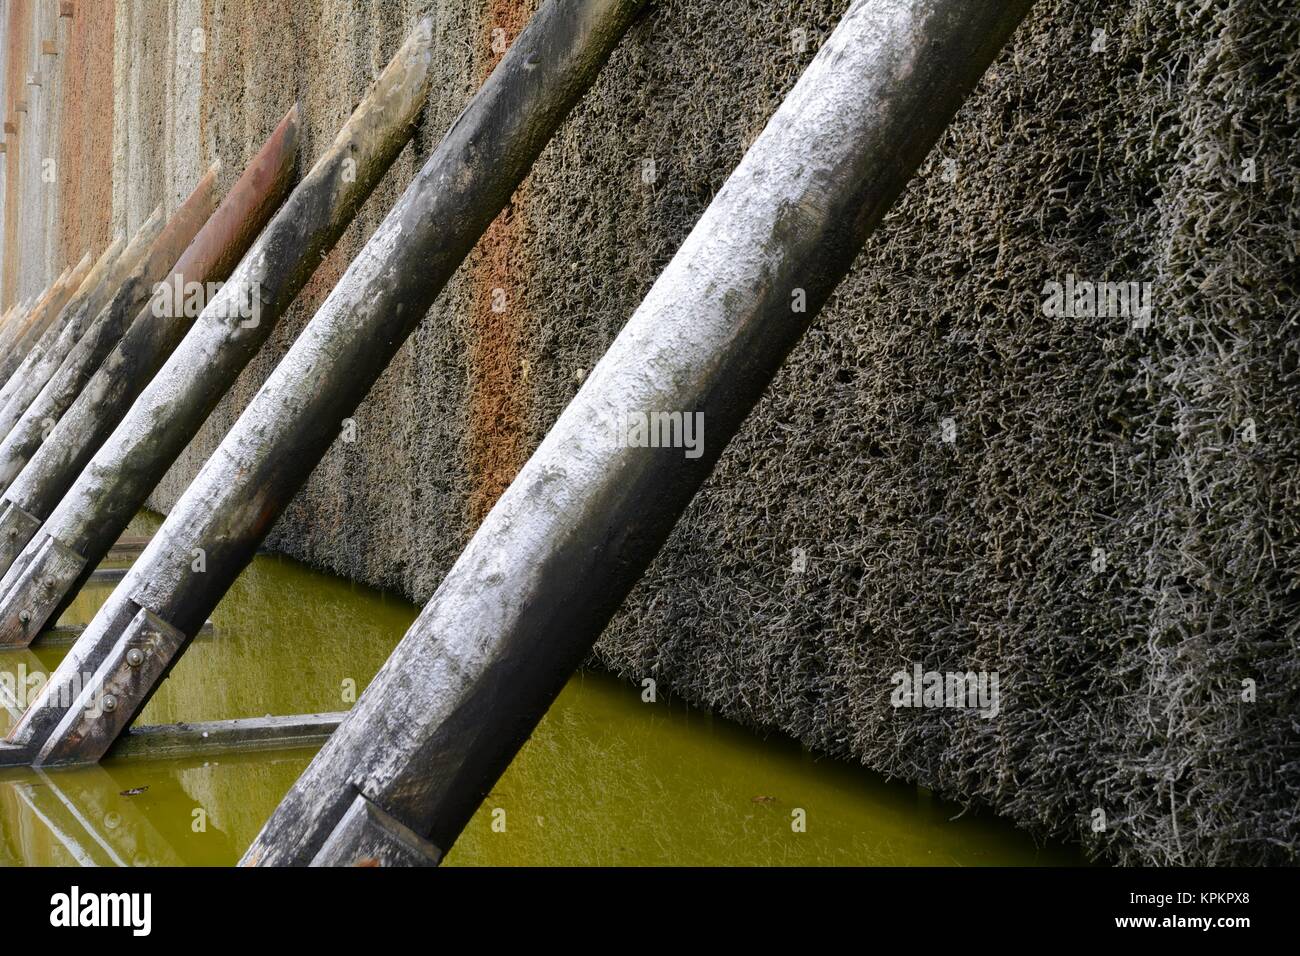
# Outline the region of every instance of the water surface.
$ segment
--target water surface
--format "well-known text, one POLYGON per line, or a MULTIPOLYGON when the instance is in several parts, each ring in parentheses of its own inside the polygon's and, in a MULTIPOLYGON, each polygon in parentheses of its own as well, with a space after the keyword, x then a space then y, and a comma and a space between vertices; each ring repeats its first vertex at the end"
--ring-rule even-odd
MULTIPOLYGON (((447 857, 447 865, 647 864, 904 865, 1040 865, 1081 862, 1076 849, 1054 845, 1040 849, 1029 836, 993 816, 968 813, 906 785, 885 782, 859 767, 816 758, 781 737, 764 738, 668 699, 644 704, 640 688, 591 672, 576 674, 447 857)), ((48 771, 0 770, 0 865, 228 865, 234 863, 314 754, 302 749, 183 760, 108 759, 98 766, 48 771)), ((408 603, 274 556, 258 556, 213 615, 215 630, 194 643, 143 713, 142 724, 345 710, 375 674, 419 610, 408 603)), ((54 668, 67 650, 44 640, 27 650, 0 652, 0 670, 15 679, 54 668)), ((88 621, 114 585, 89 586, 65 615, 64 623, 88 621)), ((158 519, 144 516, 130 531, 143 534, 158 519)), ((0 710, 0 733, 14 718, 0 710)))

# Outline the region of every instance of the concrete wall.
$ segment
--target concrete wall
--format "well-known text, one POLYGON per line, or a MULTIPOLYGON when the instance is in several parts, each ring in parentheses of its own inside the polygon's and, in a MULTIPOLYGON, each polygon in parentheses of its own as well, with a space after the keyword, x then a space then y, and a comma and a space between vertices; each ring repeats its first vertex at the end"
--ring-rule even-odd
MULTIPOLYGON (((1296 256, 1295 0, 1212 0, 1204 4, 1043 0, 941 143, 738 439, 596 652, 603 665, 728 715, 958 797, 988 803, 1030 828, 1076 838, 1112 859, 1167 863, 1293 861, 1300 843, 1296 581, 1300 581, 1296 256), (997 671, 1001 716, 890 707, 891 675, 919 663, 926 670, 997 671), (1044 316, 1043 286, 1066 278, 1155 283, 1153 327, 1137 331, 1129 319, 1044 316)), ((273 534, 273 545, 321 567, 423 600, 625 320, 845 8, 847 0, 665 0, 633 34, 358 412, 359 441, 334 447, 273 534), (490 310, 494 288, 507 293, 505 313, 490 310)), ((516 36, 532 0, 79 0, 70 21, 43 0, 4 0, 6 117, 38 38, 57 33, 60 51, 3 161, 3 302, 33 291, 115 230, 132 230, 160 200, 173 207, 218 155, 226 186, 295 98, 304 102, 304 158, 318 154, 420 13, 435 13, 439 72, 422 131, 153 500, 166 510, 207 456, 494 63, 493 29, 516 36), (64 163, 58 190, 34 185, 36 161, 56 144, 64 163)))

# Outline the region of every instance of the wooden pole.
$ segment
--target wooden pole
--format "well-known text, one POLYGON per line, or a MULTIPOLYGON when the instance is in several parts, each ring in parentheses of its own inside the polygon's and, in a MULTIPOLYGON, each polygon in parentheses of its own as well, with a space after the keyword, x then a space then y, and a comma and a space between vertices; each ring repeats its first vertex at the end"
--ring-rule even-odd
POLYGON ((142 259, 69 353, 65 360, 0 443, 0 492, 6 489, 120 339, 131 321, 153 294, 154 285, 165 277, 213 211, 215 182, 219 167, 218 161, 202 178, 185 202, 180 206, 142 259))
POLYGON ((0 498, 0 518, 8 518, 9 524, 0 523, 0 572, 8 570, 14 558, 78 476, 80 472, 189 329, 193 320, 185 314, 186 285, 224 282, 288 192, 294 172, 299 134, 299 108, 295 103, 176 262, 151 301, 142 308, 136 318, 0 498))
POLYGON ((4 328, 0 330, 0 349, 7 349, 15 340, 31 317, 34 310, 40 308, 66 277, 68 271, 66 267, 55 279, 33 299, 23 300, 12 309, 4 328))
POLYGON ((35 370, 57 344, 69 319, 102 285, 124 248, 124 241, 120 237, 107 247, 85 278, 73 296, 62 309, 55 320, 27 353, 18 367, 0 389, 0 409, 4 408, 22 383, 28 382, 35 370))
POLYGON ((724 448, 965 98, 1028 9, 1031 0, 856 0, 586 382, 491 512, 397 649, 265 826, 244 857, 244 864, 356 864, 377 831, 356 826, 359 808, 375 808, 426 842, 432 856, 447 850, 646 568, 724 448), (638 416, 657 413, 692 415, 699 444, 644 448, 627 425, 638 416))
POLYGON ((0 341, 0 370, 4 370, 6 376, 10 375, 24 357, 17 350, 17 345, 30 326, 39 320, 50 301, 58 296, 66 283, 70 269, 65 269, 37 298, 35 304, 29 308, 16 314, 0 341))
POLYGON ((15 360, 20 364, 41 339, 49 328, 56 320, 68 302, 76 293, 93 266, 92 256, 88 251, 79 262, 67 271, 57 294, 50 297, 43 309, 36 313, 21 334, 14 340, 9 356, 9 364, 15 360))
POLYGON ((504 205, 641 9, 646 0, 546 0, 452 127, 155 535, 151 543, 52 676, 43 693, 10 734, 10 754, 0 751, 0 765, 10 762, 60 763, 96 761, 142 708, 207 615, 198 608, 215 606, 330 444, 457 267, 504 205), (115 700, 112 712, 93 707, 93 696, 107 687, 115 700), (66 704, 81 671, 93 672, 91 686, 66 704), (202 572, 192 552, 203 549, 202 572), (123 663, 132 650, 136 665, 123 663))
MULTIPOLYGON (((70 601, 263 342, 409 140, 432 84, 432 22, 427 18, 421 21, 336 137, 254 245, 223 292, 204 311, 182 343, 101 448, 68 489, 52 481, 28 493, 29 476, 58 438, 63 422, 4 497, 32 517, 26 528, 49 518, 34 539, 26 529, 0 539, 0 645, 27 644, 70 601), (71 576, 51 576, 35 557, 70 552, 81 555, 81 570, 71 576), (241 317, 238 299, 248 289, 257 289, 259 307, 256 322, 241 317), (56 539, 65 552, 46 545, 56 539)), ((64 420, 79 412, 75 404, 64 420)))
POLYGON ((66 318, 57 339, 42 356, 36 359, 21 381, 12 378, 5 386, 6 395, 0 403, 0 433, 6 434, 16 424, 85 333, 88 326, 93 322, 155 242, 164 224, 162 207, 158 205, 116 261, 103 282, 81 301, 70 302, 65 309, 66 318))

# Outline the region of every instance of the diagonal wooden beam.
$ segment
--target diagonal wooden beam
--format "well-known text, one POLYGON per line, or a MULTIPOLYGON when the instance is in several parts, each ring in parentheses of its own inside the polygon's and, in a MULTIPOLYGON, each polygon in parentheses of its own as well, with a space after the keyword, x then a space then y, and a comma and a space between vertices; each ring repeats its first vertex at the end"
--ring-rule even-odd
MULTIPOLYGON (((72 598, 256 352, 412 136, 432 84, 432 23, 427 17, 419 23, 329 147, 283 205, 220 294, 206 307, 176 350, 148 384, 110 436, 103 425, 82 427, 91 444, 103 440, 103 448, 61 453, 77 435, 64 435, 64 422, 18 478, 0 502, 19 511, 7 529, 0 523, 0 643, 20 643, 38 633, 45 621, 54 620, 72 598), (52 578, 34 561, 51 538, 82 556, 82 570, 67 578, 52 578)), ((67 428, 75 427, 78 417, 103 420, 103 402, 97 394, 93 405, 82 399, 67 413, 67 428)), ((149 349, 162 358, 154 325, 148 324, 137 352, 149 349)), ((132 362, 140 379, 157 363, 132 362)))
POLYGON ((555 425, 493 509, 410 630, 337 731, 282 802, 244 857, 244 864, 347 863, 347 855, 321 860, 360 796, 442 852, 448 849, 649 564, 730 440, 968 94, 1029 8, 1031 0, 856 0, 555 425), (642 415, 679 415, 696 426, 673 447, 648 447, 625 426, 642 415))
MULTIPOLYGON (((0 513, 18 517, 5 528, 0 518, 0 572, 8 571, 14 556, 26 545, 40 521, 47 517, 193 324, 184 309, 185 290, 192 282, 205 290, 209 283, 223 283, 288 193, 293 178, 299 135, 299 107, 295 104, 279 123, 214 212, 210 216, 139 313, 0 498, 0 513)), ((11 644, 18 638, 35 636, 51 614, 43 612, 36 621, 31 599, 11 598, 9 605, 21 603, 24 611, 14 610, 7 629, 0 615, 0 644, 11 644), (26 623, 17 619, 26 612, 26 623)), ((35 568, 25 580, 43 593, 53 593, 37 579, 45 572, 35 568)), ((68 585, 84 570, 94 569, 83 562, 68 585)), ((41 610, 54 610, 41 598, 41 610)))
POLYGON ((154 286, 166 276, 213 211, 219 162, 212 166, 173 215, 144 256, 87 329, 57 370, 16 422, 0 421, 0 431, 8 430, 0 444, 0 491, 7 488, 115 346, 131 322, 152 296, 154 286))
MULTIPOLYGON (((65 688, 85 669, 115 680, 124 645, 146 639, 160 660, 157 674, 169 668, 187 644, 170 640, 169 627, 190 638, 252 556, 278 516, 336 438, 342 420, 352 414, 475 243, 506 203, 571 109, 594 80, 615 46, 644 6, 646 0, 546 0, 437 147, 162 526, 147 549, 52 676, 43 694, 9 735, 38 763, 98 760, 121 727, 116 714, 90 723, 74 712, 88 709, 84 696, 67 706, 65 688), (203 571, 194 563, 194 548, 204 549, 203 571)), ((120 704, 132 718, 147 703, 157 681, 127 682, 120 704)), ((0 753, 0 764, 15 757, 0 753)))
POLYGON ((84 295, 79 291, 78 296, 68 303, 59 319, 60 327, 57 337, 40 354, 30 356, 31 362, 18 370, 0 390, 0 432, 5 432, 18 422, 88 329, 147 253, 163 228, 164 220, 160 205, 138 230, 132 240, 120 254, 100 283, 84 295))

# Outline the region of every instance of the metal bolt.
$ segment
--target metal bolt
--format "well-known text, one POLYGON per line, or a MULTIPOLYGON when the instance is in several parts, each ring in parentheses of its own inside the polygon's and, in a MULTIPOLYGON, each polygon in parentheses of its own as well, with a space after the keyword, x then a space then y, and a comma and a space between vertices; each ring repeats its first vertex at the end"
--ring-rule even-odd
POLYGON ((29 611, 23 610, 25 611, 20 612, 19 617, 20 622, 24 625, 30 622, 31 616, 29 611))
POLYGON ((104 712, 111 712, 115 710, 117 705, 116 698, 110 694, 104 694, 101 705, 104 712))
POLYGON ((132 648, 127 651, 126 660, 129 666, 134 667, 140 666, 144 659, 144 654, 142 650, 138 648, 132 648))

